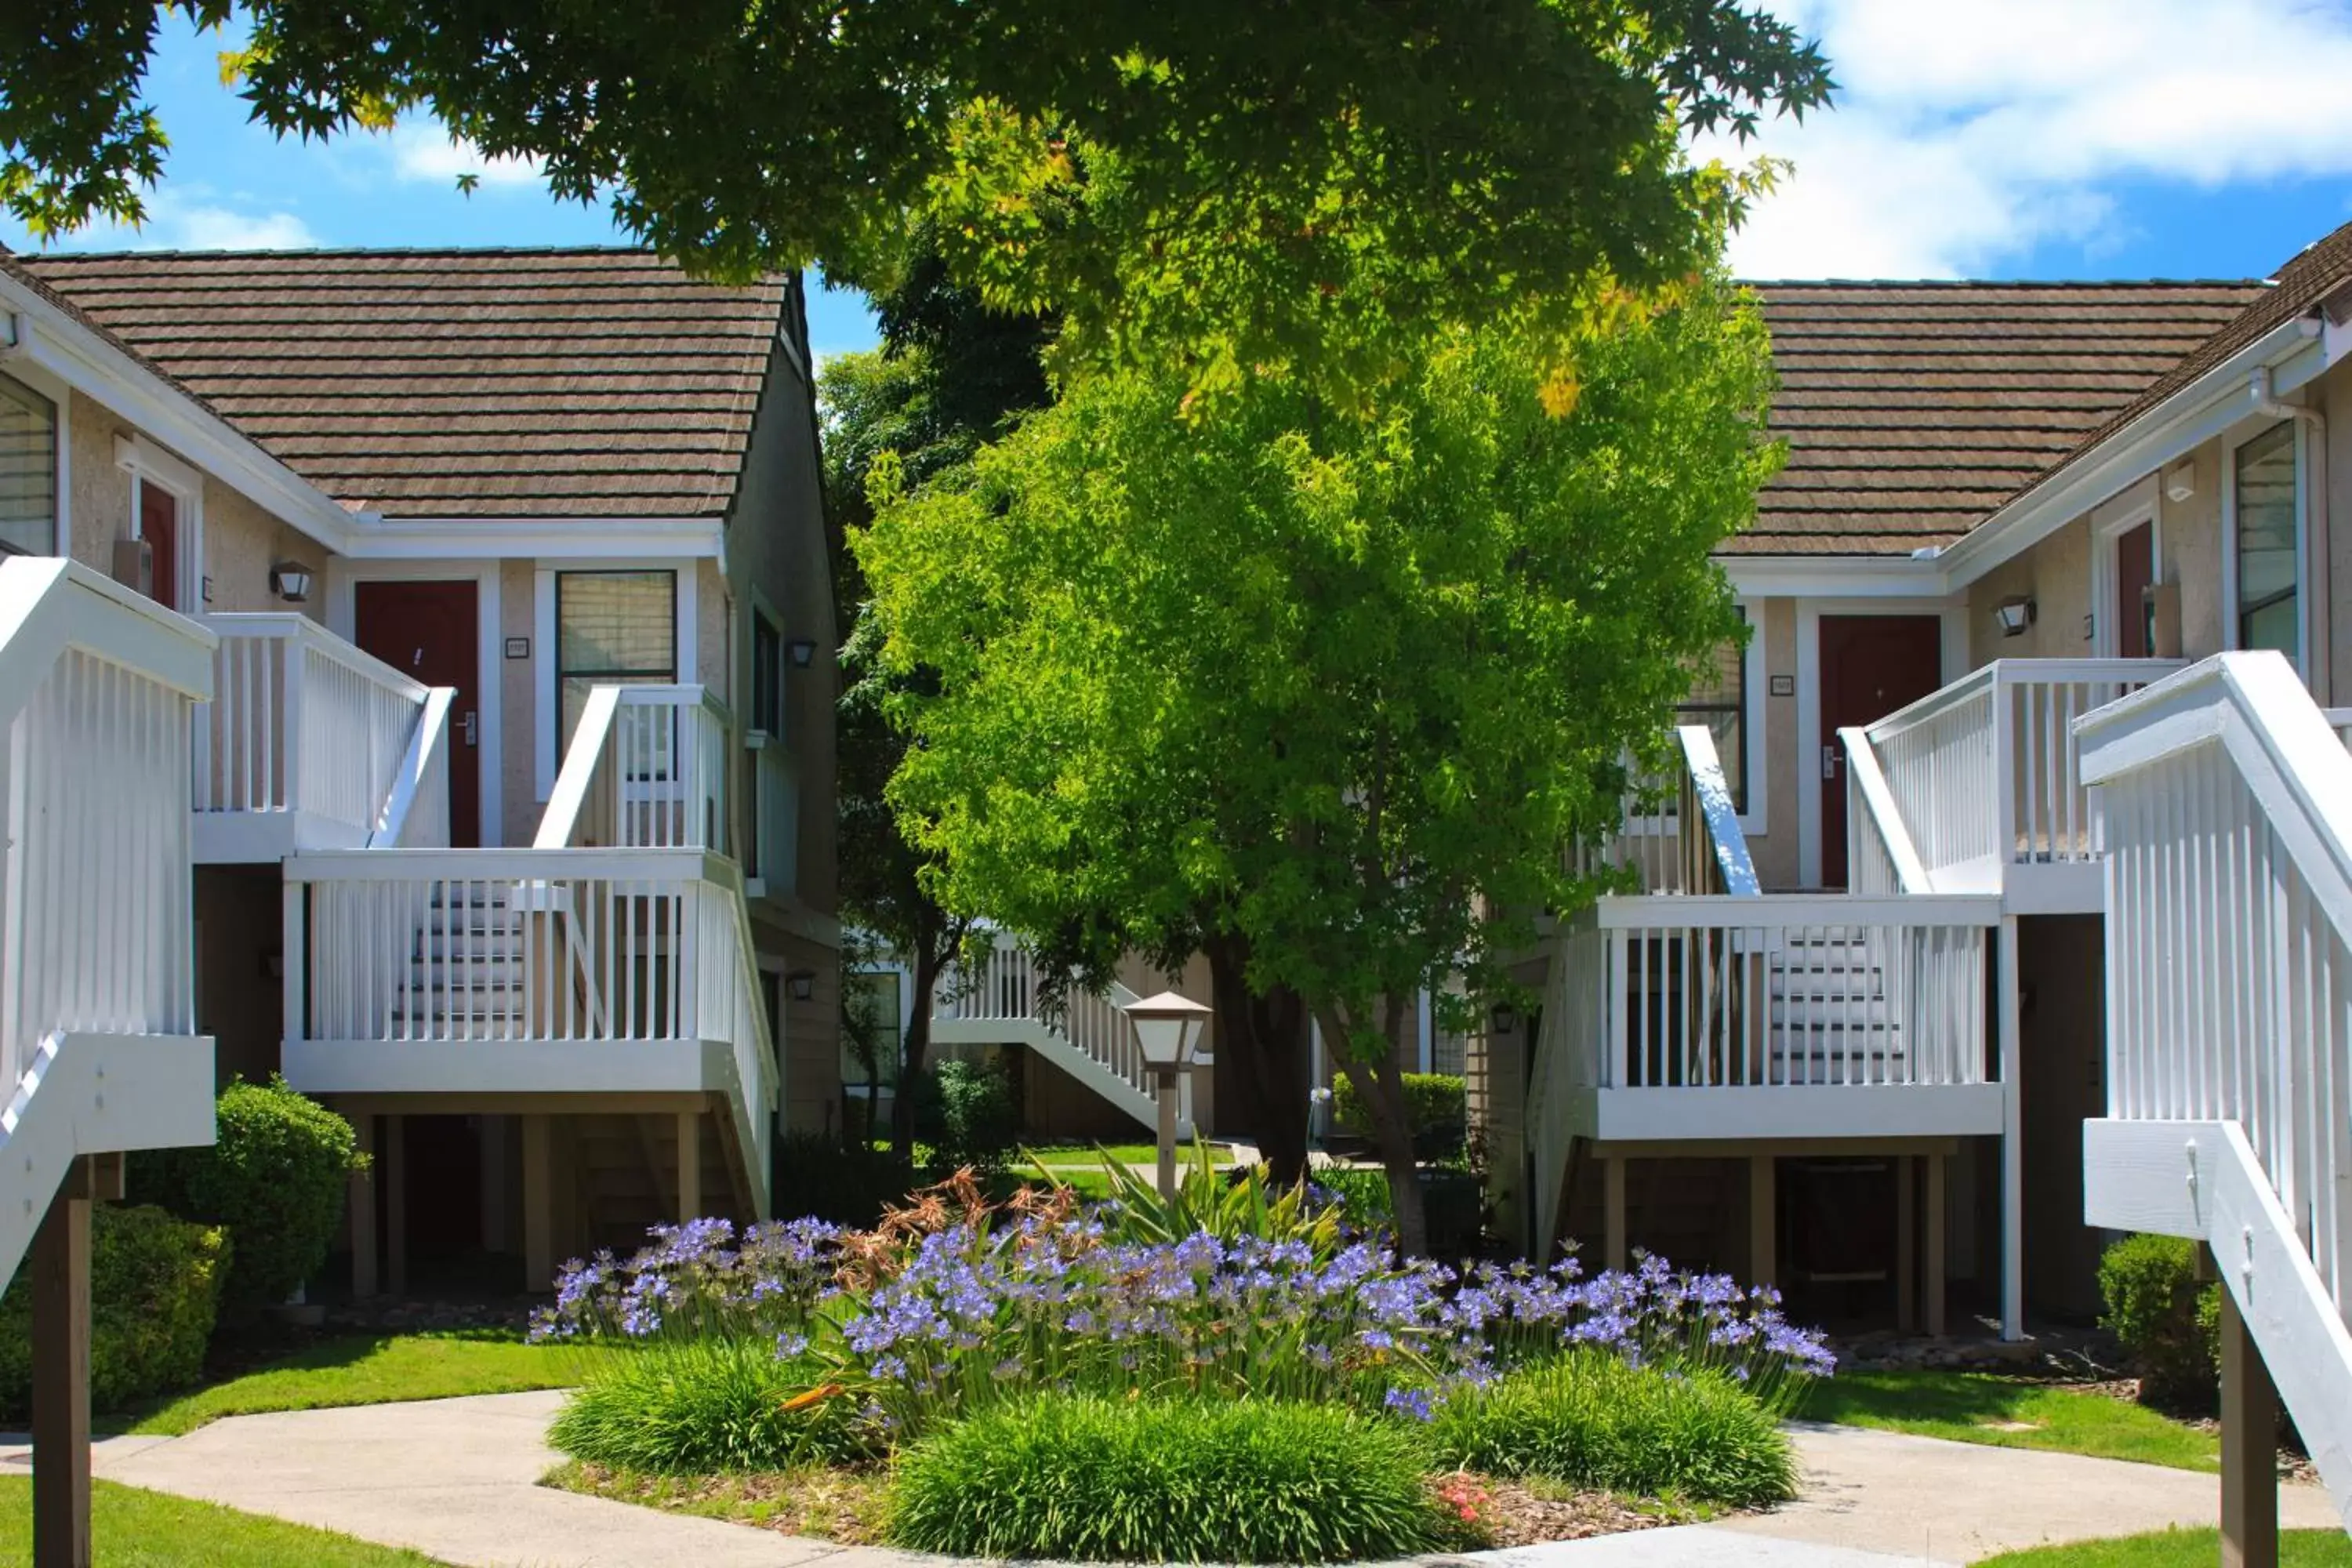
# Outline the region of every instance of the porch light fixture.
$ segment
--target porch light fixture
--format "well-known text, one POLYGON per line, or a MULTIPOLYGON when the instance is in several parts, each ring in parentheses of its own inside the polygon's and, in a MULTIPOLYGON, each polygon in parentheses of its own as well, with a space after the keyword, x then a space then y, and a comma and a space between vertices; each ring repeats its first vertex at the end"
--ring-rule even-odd
POLYGON ((2172 468, 2164 478, 2164 491, 2167 499, 2176 503, 2186 501, 2196 494, 2194 464, 2192 460, 2184 460, 2172 468))
POLYGON ((2037 617, 2037 603, 2031 595, 2013 595, 2001 601, 1996 607, 1994 613, 2001 627, 2003 636, 2010 637, 2020 636, 2035 624, 2037 617))
POLYGON ((792 1000, 801 1002, 807 1002, 813 999, 815 976, 814 972, 803 970, 791 973, 785 977, 792 1000))
POLYGON ((1158 1187, 1161 1196, 1172 1199, 1175 1194, 1175 1148, 1179 1080, 1192 1066, 1193 1054, 1213 1010, 1172 991, 1164 992, 1123 1005, 1133 1026, 1141 1056, 1153 1079, 1158 1107, 1158 1187))
POLYGON ((282 561, 270 566, 268 583, 271 593, 281 601, 299 604, 305 602, 309 597, 313 579, 312 570, 301 563, 291 561, 282 561))
POLYGON ((785 647, 793 667, 804 669, 812 665, 816 645, 813 639, 796 638, 789 641, 785 647))
POLYGON ((1498 1004, 1492 1008, 1490 1014, 1491 1032, 1496 1036, 1508 1035, 1516 1032, 1517 1018, 1516 1008, 1508 1004, 1498 1004))

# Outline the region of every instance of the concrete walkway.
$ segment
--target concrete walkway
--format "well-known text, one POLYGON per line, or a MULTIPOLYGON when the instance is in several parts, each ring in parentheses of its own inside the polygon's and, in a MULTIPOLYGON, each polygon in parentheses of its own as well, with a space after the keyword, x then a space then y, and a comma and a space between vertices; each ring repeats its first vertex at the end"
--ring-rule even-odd
MULTIPOLYGON (((199 1499, 409 1548, 463 1568, 597 1568, 677 1563, 724 1568, 949 1568, 941 1560, 806 1539, 548 1489, 536 1482, 557 1460, 542 1436, 562 1395, 532 1393, 230 1418, 179 1438, 116 1437, 97 1445, 95 1473, 110 1480, 199 1499)), ((1837 1427, 1804 1426, 1795 1436, 1806 1473, 1805 1500, 1775 1512, 1726 1522, 1480 1554, 1475 1560, 1516 1568, 1908 1568, 1962 1563, 2020 1545, 2214 1521, 2219 1480, 2178 1470, 1837 1427)), ((2315 1487, 2284 1488, 2283 1521, 2295 1527, 2336 1525, 2336 1512, 2315 1487)), ((23 1445, 0 1443, 0 1473, 23 1473, 29 1462, 23 1445)))

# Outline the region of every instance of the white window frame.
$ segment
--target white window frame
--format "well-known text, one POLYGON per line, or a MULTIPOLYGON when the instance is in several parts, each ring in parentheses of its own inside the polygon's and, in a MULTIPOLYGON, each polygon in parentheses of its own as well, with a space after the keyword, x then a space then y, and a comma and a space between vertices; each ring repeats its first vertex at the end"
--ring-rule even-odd
POLYGON ((2224 438, 2221 452, 2221 647, 2226 650, 2241 650, 2239 582, 2239 528, 2237 486, 2237 454, 2240 447, 2285 424, 2291 427, 2295 492, 2296 647, 2293 660, 2299 675, 2309 681, 2312 605, 2311 515, 2312 507, 2309 438, 2306 422, 2298 418, 2281 420, 2263 417, 2234 427, 2224 438))
POLYGON ((69 384, 19 353, 0 363, 0 373, 48 401, 54 412, 55 479, 53 555, 66 558, 71 554, 70 501, 71 483, 71 453, 70 408, 74 390, 69 384))
POLYGON ((661 557, 562 559, 542 557, 534 562, 534 630, 530 676, 533 694, 535 793, 541 805, 551 798, 559 763, 560 693, 557 689, 557 574, 565 573, 671 571, 676 576, 674 592, 676 679, 680 684, 698 684, 699 666, 696 633, 698 623, 699 557, 661 557))
POLYGON ((160 448, 142 436, 117 435, 114 444, 116 465, 131 475, 127 537, 142 539, 143 489, 152 485, 173 498, 178 535, 175 544, 175 581, 172 585, 173 604, 181 615, 202 615, 207 598, 203 590, 206 580, 202 476, 197 469, 160 448))

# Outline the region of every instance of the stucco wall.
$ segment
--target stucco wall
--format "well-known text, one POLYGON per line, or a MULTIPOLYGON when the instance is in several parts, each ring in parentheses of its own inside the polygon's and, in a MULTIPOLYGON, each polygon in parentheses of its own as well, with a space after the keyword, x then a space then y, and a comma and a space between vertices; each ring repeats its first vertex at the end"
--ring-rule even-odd
POLYGON ((2092 521, 2081 517, 1975 582, 1969 589, 1967 626, 1970 669, 2003 658, 2077 658, 2089 656, 2094 646, 2087 619, 2094 612, 2091 553, 2092 521), (2031 596, 2038 607, 2036 623, 2018 637, 2004 636, 1994 611, 2003 600, 2021 595, 2031 596))
POLYGON ((113 542, 127 533, 131 500, 131 475, 115 462, 113 446, 116 436, 135 434, 134 426, 79 392, 72 394, 69 416, 69 555, 103 574, 111 572, 113 542))
POLYGON ((2352 697, 2352 362, 2337 364, 2324 376, 2315 398, 2328 420, 2326 446, 2326 503, 2312 556, 2325 576, 2327 608, 2326 701, 2341 705, 2352 697))
POLYGON ((512 559, 500 563, 499 645, 492 651, 497 668, 484 673, 486 680, 496 679, 500 705, 501 741, 500 776, 502 790, 501 837, 509 847, 531 844, 544 806, 536 788, 537 714, 541 690, 555 650, 531 646, 531 658, 510 659, 503 656, 507 638, 535 638, 535 564, 528 559, 512 559))
POLYGON ((1763 601, 1757 617, 1765 666, 1760 713, 1750 713, 1749 723, 1760 726, 1754 750, 1758 773, 1765 788, 1765 818, 1760 829, 1748 834, 1750 854, 1759 879, 1767 889, 1794 889, 1800 885, 1799 824, 1799 777, 1797 764, 1797 700, 1793 694, 1797 660, 1795 601, 1780 598, 1763 601), (1790 686, 1790 696, 1771 696, 1772 679, 1784 677, 1790 686))
POLYGON ((2221 497, 2221 441, 2207 442, 2189 455, 2193 494, 2177 502, 2159 491, 2157 502, 2159 523, 2159 581, 2179 584, 2182 655, 2194 660, 2220 651, 2222 646, 2221 497))

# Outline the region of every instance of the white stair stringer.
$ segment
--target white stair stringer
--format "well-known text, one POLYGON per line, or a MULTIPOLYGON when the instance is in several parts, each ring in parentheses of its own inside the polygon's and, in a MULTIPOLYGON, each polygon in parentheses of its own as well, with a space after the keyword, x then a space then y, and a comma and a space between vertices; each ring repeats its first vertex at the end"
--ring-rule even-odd
POLYGON ((2352 1333, 2241 1126, 2235 1121, 2095 1120, 2085 1122, 2085 1219, 2094 1226, 2189 1237, 2210 1245, 2224 1287, 2231 1291, 2265 1366, 2347 1529, 2352 1529, 2352 1333))
POLYGON ((33 1047, 30 1063, 0 1120, 0 1286, 12 1278, 44 1219, 56 1190, 74 1160, 88 1154, 211 1143, 215 1136, 213 1041, 205 1037, 51 1034, 33 1047))
MULTIPOLYGON (((931 1032, 932 1046, 1015 1044, 1027 1047, 1149 1130, 1157 1128, 1157 1106, 1152 1095, 1087 1051, 1060 1029, 1036 1017, 970 1019, 935 1017, 931 1032)), ((1179 1141, 1189 1141, 1192 1132, 1189 1118, 1179 1118, 1179 1141)), ((1120 1001, 1133 999, 1129 995, 1113 998, 1120 1001)))

